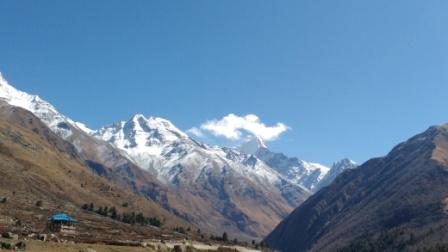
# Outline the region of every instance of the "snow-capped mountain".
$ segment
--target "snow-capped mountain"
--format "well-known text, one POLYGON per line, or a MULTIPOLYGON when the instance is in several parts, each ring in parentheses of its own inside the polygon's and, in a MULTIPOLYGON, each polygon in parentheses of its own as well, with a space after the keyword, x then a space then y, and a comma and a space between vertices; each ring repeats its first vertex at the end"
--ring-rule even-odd
MULTIPOLYGON (((155 175, 160 182, 194 198, 198 203, 194 206, 199 213, 207 209, 213 209, 214 214, 219 213, 232 219, 239 219, 239 228, 247 234, 255 236, 268 231, 268 227, 261 219, 273 221, 280 218, 287 209, 303 202, 311 194, 308 190, 288 180, 261 160, 251 154, 247 154, 231 148, 204 145, 194 140, 174 126, 170 121, 156 117, 148 117, 138 114, 125 121, 117 122, 93 132, 94 136, 115 146, 142 168, 155 175), (196 208, 196 206, 207 205, 207 207, 196 208)), ((208 214, 194 217, 203 218, 208 214)))
POLYGON ((162 165, 164 160, 167 155, 172 156, 179 153, 171 152, 171 147, 184 141, 192 142, 187 135, 178 129, 169 121, 161 118, 153 117, 145 118, 143 115, 137 114, 127 121, 121 121, 92 132, 92 135, 98 138, 110 143, 120 149, 142 168, 146 170, 153 171, 162 165))
MULTIPOLYGON (((86 165, 101 175, 107 175, 111 177, 117 177, 120 175, 114 175, 122 172, 122 170, 128 170, 128 172, 138 173, 138 167, 125 157, 111 145, 103 141, 98 140, 90 135, 92 131, 83 124, 75 121, 61 114, 53 105, 36 95, 32 95, 16 89, 6 81, 0 72, 0 99, 13 106, 20 107, 31 112, 50 128, 56 134, 74 146, 80 158, 84 160, 86 165)), ((128 181, 125 183, 132 183, 128 181)))
POLYGON ((241 145, 236 148, 243 152, 252 154, 262 160, 272 168, 276 170, 286 178, 295 184, 306 188, 312 191, 316 191, 332 182, 336 177, 346 169, 355 168, 357 164, 348 159, 344 159, 333 164, 331 168, 318 163, 309 162, 295 158, 288 157, 282 153, 276 153, 269 150, 266 145, 260 137, 254 137, 247 140, 241 145))
POLYGON ((71 120, 60 113, 49 103, 42 99, 36 95, 31 95, 16 89, 7 82, 0 72, 0 98, 9 104, 15 106, 23 108, 33 113, 38 117, 57 134, 65 139, 66 139, 73 133, 69 125, 86 132, 91 132, 84 124, 71 120))
POLYGON ((302 202, 310 195, 309 191, 292 183, 255 156, 242 153, 230 148, 213 147, 196 142, 165 119, 136 115, 129 120, 93 131, 61 114, 49 103, 36 96, 17 90, 1 77, 0 82, 0 99, 11 105, 21 107, 33 113, 63 139, 72 144, 87 167, 121 185, 128 186, 134 191, 142 194, 204 230, 218 234, 224 231, 249 239, 264 236, 296 206, 302 202))
POLYGON ((123 151, 142 168, 156 173, 161 182, 192 184, 196 182, 207 170, 215 169, 224 175, 230 171, 235 176, 250 179, 265 186, 270 185, 280 187, 285 180, 279 173, 251 154, 243 153, 233 149, 207 145, 199 143, 177 128, 168 120, 156 117, 146 117, 138 113, 127 121, 121 121, 93 132, 93 136, 108 142, 123 151))
POLYGON ((329 185, 340 174, 346 170, 350 169, 354 169, 358 167, 358 165, 354 161, 347 158, 341 160, 334 163, 329 171, 326 175, 318 184, 315 188, 315 191, 317 191, 324 187, 329 185))
POLYGON ((262 149, 267 149, 267 147, 262 138, 257 136, 252 136, 254 137, 247 138, 243 143, 235 148, 243 153, 249 154, 256 155, 259 150, 262 149))

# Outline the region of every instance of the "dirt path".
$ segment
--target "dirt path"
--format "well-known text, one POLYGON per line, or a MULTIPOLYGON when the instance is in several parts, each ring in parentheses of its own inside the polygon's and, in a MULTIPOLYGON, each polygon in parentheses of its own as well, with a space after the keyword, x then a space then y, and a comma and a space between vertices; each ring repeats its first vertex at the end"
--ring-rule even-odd
MULTIPOLYGON (((180 245, 183 249, 187 245, 192 246, 197 252, 206 251, 208 252, 215 251, 221 246, 217 245, 209 245, 202 243, 195 242, 187 244, 173 242, 169 243, 153 242, 148 242, 148 247, 145 248, 141 247, 137 247, 117 246, 96 244, 66 243, 44 242, 33 240, 23 241, 26 243, 27 247, 26 251, 31 252, 78 252, 83 249, 90 248, 94 249, 97 252, 171 252, 175 245, 180 245)), ((240 252, 260 252, 259 250, 255 250, 238 246, 225 246, 223 247, 235 249, 240 252)), ((19 241, 6 240, 2 240, 3 242, 14 243, 19 241)), ((182 250, 186 251, 185 249, 182 250)))

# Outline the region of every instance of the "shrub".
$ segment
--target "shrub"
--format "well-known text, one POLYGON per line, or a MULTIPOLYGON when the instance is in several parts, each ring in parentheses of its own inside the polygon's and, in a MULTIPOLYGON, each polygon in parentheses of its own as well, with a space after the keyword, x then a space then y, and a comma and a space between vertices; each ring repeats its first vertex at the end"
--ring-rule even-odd
POLYGON ((162 221, 160 220, 156 217, 151 217, 153 218, 149 218, 148 221, 149 225, 153 226, 160 227, 163 225, 162 221))
POLYGON ((186 231, 184 227, 176 227, 175 229, 174 227, 174 231, 182 234, 186 234, 186 231))
POLYGON ((110 214, 111 213, 110 217, 115 220, 117 220, 118 215, 117 214, 116 208, 114 207, 113 207, 109 209, 110 214))
POLYGON ((174 252, 182 252, 182 249, 180 245, 175 245, 173 249, 174 252))

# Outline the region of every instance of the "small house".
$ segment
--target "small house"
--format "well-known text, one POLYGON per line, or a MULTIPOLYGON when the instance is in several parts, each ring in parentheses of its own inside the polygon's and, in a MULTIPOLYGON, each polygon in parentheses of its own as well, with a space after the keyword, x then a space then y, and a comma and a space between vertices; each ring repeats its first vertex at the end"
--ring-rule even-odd
POLYGON ((59 213, 54 215, 53 215, 49 218, 48 219, 48 229, 53 232, 58 232, 64 234, 75 234, 76 232, 76 226, 77 220, 64 213, 59 213))

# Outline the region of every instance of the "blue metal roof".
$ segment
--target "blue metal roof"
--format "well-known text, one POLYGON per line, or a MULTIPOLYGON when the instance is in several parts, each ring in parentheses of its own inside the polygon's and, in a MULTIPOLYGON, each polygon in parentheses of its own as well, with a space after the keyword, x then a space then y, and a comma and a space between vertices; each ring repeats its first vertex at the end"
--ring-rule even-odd
POLYGON ((59 213, 54 215, 49 218, 49 221, 60 221, 73 222, 77 222, 77 220, 64 213, 59 213))

